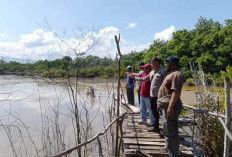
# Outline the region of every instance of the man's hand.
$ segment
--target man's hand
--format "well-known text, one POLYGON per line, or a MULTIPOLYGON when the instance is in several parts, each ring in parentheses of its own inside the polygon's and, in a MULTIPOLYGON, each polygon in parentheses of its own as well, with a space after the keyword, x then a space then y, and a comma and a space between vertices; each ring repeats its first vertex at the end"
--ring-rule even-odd
POLYGON ((168 118, 173 118, 174 116, 174 108, 173 108, 169 106, 167 110, 167 114, 168 118))
POLYGON ((160 110, 160 106, 157 105, 157 112, 161 111, 160 110))
POLYGON ((136 77, 132 74, 130 74, 130 78, 133 79, 136 77))
POLYGON ((170 99, 169 105, 167 111, 167 115, 169 118, 173 118, 174 116, 174 106, 175 106, 177 102, 180 97, 180 92, 175 90, 174 90, 171 96, 171 101, 170 99))

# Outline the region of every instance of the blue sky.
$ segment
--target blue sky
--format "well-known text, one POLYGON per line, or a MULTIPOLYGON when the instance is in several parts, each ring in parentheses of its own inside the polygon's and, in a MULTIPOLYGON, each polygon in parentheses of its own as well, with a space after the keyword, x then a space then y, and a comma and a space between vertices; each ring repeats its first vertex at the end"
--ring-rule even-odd
POLYGON ((67 47, 61 43, 60 44, 63 48, 58 50, 55 42, 57 38, 52 31, 44 27, 43 22, 45 17, 48 23, 53 27, 56 32, 61 35, 64 28, 66 32, 65 40, 73 47, 81 40, 72 33, 77 30, 77 27, 83 27, 81 31, 87 35, 91 28, 98 28, 94 35, 95 38, 104 35, 100 43, 93 48, 88 54, 97 55, 101 57, 110 55, 114 56, 115 50, 114 39, 113 35, 119 33, 123 36, 121 45, 123 53, 128 53, 133 50, 140 51, 148 47, 151 42, 155 39, 170 40, 172 32, 185 28, 188 29, 193 29, 195 24, 200 16, 210 18, 223 24, 225 19, 232 19, 232 1, 226 0, 217 1, 213 0, 148 0, 144 1, 140 0, 120 0, 116 1, 110 0, 55 0, 0 0, 0 56, 7 56, 17 58, 52 59, 64 55, 76 56, 70 53, 67 47))

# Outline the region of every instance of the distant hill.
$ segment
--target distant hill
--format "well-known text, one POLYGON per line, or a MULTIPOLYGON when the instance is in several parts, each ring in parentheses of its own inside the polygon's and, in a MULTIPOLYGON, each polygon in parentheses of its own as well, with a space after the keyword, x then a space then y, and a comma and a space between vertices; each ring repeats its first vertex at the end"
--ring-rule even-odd
POLYGON ((21 58, 15 58, 7 57, 3 56, 5 57, 0 57, 0 60, 3 60, 7 62, 14 61, 21 63, 34 63, 38 60, 29 59, 21 58))

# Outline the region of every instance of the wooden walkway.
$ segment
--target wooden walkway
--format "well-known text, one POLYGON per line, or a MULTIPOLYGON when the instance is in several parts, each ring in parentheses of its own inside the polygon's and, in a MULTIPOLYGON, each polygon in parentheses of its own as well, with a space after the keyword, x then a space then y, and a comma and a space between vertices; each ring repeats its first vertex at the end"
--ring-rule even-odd
MULTIPOLYGON (((141 121, 140 114, 138 113, 139 109, 133 106, 132 109, 133 107, 134 112, 137 112, 134 114, 128 115, 126 119, 124 121, 125 126, 124 129, 123 140, 123 144, 124 152, 125 156, 130 156, 155 157, 168 157, 168 153, 164 148, 165 144, 165 140, 164 138, 160 138, 158 133, 152 132, 147 132, 147 126, 143 125, 139 125, 138 122, 141 121)), ((191 147, 187 147, 182 145, 180 145, 180 149, 182 156, 193 156, 193 152, 192 154, 193 149, 191 147)), ((179 134, 182 139, 188 137, 188 136, 183 130, 179 128, 179 134)), ((162 128, 162 126, 159 127, 162 128)), ((149 123, 149 118, 148 121, 149 123)))

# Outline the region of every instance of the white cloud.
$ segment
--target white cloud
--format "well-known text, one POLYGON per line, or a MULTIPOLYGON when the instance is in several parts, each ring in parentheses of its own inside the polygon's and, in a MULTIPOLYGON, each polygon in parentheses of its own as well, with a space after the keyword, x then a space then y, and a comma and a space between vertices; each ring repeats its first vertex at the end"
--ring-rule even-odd
POLYGON ((8 38, 8 35, 4 34, 0 34, 0 37, 3 38, 8 38))
POLYGON ((34 30, 33 33, 29 34, 21 35, 21 39, 20 42, 21 43, 26 47, 39 47, 51 44, 55 41, 54 38, 53 32, 44 32, 44 30, 40 29, 36 29, 38 30, 34 30))
POLYGON ((127 46, 123 47, 122 48, 121 50, 122 54, 127 54, 133 51, 134 51, 138 52, 143 51, 149 48, 150 43, 146 44, 138 45, 131 46, 127 46))
MULTIPOLYGON (((109 26, 111 27, 106 27, 96 32, 88 32, 84 35, 76 38, 72 38, 64 39, 65 43, 60 41, 57 36, 55 36, 54 32, 47 32, 41 29, 35 29, 32 33, 20 35, 20 40, 17 42, 0 42, 0 57, 7 57, 23 59, 27 60, 30 59, 36 60, 40 59, 44 60, 45 59, 51 60, 56 58, 60 58, 66 55, 73 57, 77 56, 76 55, 73 50, 74 50, 78 53, 87 51, 86 55, 93 55, 97 56, 102 57, 108 56, 115 57, 116 51, 116 46, 114 38, 114 35, 118 35, 119 31, 117 27, 109 26)), ((120 45, 122 54, 126 54, 132 51, 141 51, 148 48, 149 44, 140 45, 128 44, 132 42, 126 41, 121 34, 120 45)))
POLYGON ((154 37, 156 41, 157 40, 165 40, 163 41, 171 40, 172 36, 172 33, 175 32, 175 27, 176 26, 172 25, 170 27, 158 33, 155 33, 154 37))
POLYGON ((136 27, 137 23, 129 23, 127 27, 126 28, 128 29, 136 27))

